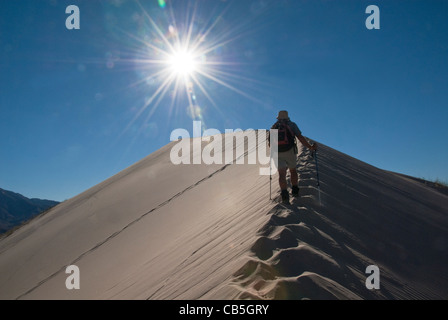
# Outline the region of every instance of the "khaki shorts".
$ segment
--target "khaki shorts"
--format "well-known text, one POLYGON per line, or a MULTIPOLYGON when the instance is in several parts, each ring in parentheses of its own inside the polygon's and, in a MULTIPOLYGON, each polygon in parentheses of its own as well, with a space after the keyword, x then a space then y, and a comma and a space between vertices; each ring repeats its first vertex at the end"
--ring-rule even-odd
POLYGON ((278 152, 278 169, 292 168, 296 168, 297 164, 297 156, 295 152, 295 148, 291 148, 291 149, 285 152, 278 152))

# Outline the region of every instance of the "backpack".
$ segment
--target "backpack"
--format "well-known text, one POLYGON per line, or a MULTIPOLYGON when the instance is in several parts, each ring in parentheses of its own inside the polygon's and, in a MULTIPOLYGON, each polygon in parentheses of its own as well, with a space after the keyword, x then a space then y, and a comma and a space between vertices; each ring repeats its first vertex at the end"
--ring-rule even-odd
POLYGON ((279 120, 275 125, 274 123, 273 129, 277 129, 278 131, 278 151, 280 152, 284 152, 290 150, 295 144, 295 136, 292 130, 286 121, 279 120))

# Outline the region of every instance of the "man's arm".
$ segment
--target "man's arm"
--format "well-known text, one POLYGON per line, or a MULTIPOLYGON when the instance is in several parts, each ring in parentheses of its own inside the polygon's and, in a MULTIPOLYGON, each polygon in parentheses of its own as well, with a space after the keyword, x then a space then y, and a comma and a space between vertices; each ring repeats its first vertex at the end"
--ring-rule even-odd
POLYGON ((310 145, 308 141, 300 134, 301 135, 296 135, 299 141, 305 146, 309 149, 311 150, 315 150, 317 149, 317 145, 316 144, 310 145))
POLYGON ((290 123, 290 127, 294 133, 294 134, 302 144, 311 150, 317 150, 317 146, 316 144, 310 145, 307 140, 303 137, 301 132, 296 123, 292 122, 290 123))

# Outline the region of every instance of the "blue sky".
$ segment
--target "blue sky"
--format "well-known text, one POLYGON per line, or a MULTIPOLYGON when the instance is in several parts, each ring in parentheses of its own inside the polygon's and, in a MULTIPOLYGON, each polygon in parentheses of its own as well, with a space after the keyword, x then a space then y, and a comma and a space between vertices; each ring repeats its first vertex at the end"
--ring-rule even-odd
POLYGON ((126 168, 169 142, 171 130, 182 127, 192 132, 192 119, 201 119, 207 128, 226 129, 262 129, 271 127, 279 109, 287 109, 304 135, 380 168, 423 178, 448 181, 448 26, 446 1, 361 1, 242 0, 170 1, 143 0, 139 2, 122 0, 101 1, 73 0, 2 0, 0 5, 0 187, 28 196, 62 201, 72 197, 126 168), (196 74, 197 82, 192 82, 197 112, 192 117, 187 93, 174 85, 163 87, 164 74, 160 72, 161 65, 153 62, 168 48, 164 39, 173 44, 173 28, 181 38, 188 33, 190 25, 193 37, 203 34, 201 46, 207 49, 200 57, 213 68, 210 73, 196 74), (365 8, 372 3, 380 8, 380 30, 367 30, 365 8), (66 29, 66 7, 73 4, 80 8, 80 30, 66 29), (159 88, 165 89, 164 94, 154 95, 159 88))

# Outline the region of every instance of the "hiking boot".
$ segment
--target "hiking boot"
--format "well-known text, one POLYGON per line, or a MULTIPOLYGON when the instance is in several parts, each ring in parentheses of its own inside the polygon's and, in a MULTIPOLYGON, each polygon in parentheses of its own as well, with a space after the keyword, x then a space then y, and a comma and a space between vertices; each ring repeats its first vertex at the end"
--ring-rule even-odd
POLYGON ((289 203, 289 194, 287 190, 282 190, 281 192, 282 202, 285 203, 289 203))
POLYGON ((298 196, 299 192, 299 187, 297 186, 292 186, 292 190, 291 192, 292 196, 298 196))

